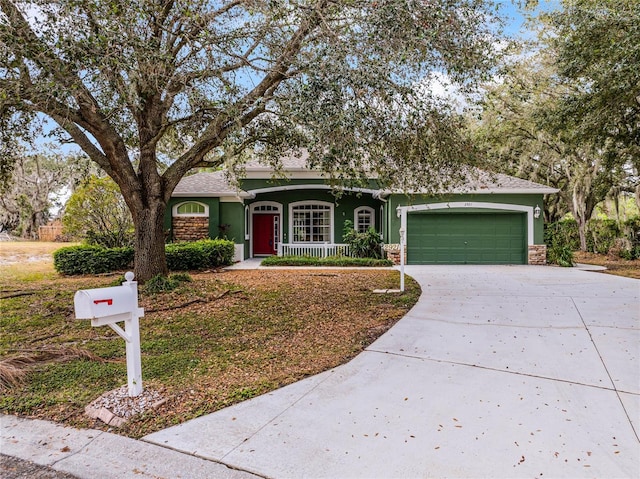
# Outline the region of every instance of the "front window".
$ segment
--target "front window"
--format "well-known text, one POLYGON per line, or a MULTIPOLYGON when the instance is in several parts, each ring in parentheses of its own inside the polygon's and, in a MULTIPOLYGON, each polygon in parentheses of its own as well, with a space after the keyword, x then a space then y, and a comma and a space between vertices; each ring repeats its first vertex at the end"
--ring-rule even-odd
POLYGON ((295 243, 318 243, 331 242, 331 233, 332 209, 330 205, 319 203, 307 203, 303 204, 292 205, 291 209, 293 241, 295 243))
POLYGON ((375 227, 374 220, 374 210, 369 207, 361 207, 355 210, 355 228, 358 233, 363 233, 367 231, 371 227, 375 227))

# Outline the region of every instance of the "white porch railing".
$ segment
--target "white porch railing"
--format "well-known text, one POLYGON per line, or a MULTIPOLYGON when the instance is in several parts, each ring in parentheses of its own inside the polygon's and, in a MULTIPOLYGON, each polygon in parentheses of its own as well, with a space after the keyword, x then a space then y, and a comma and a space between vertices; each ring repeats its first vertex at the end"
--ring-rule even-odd
POLYGON ((350 249, 348 244, 322 243, 324 244, 304 244, 280 243, 278 246, 278 256, 288 256, 292 255, 299 256, 325 257, 332 256, 350 256, 350 249))

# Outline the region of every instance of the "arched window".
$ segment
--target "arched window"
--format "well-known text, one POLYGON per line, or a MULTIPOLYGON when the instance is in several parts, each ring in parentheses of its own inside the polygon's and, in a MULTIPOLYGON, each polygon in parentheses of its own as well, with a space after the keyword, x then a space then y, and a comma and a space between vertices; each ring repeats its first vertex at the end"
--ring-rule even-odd
POLYGON ((354 228, 357 232, 362 233, 367 231, 371 227, 375 227, 375 213, 373 208, 365 206, 357 208, 354 212, 354 228))
POLYGON ((193 201, 188 201, 175 205, 173 212, 174 216, 208 216, 208 208, 205 204, 193 201))

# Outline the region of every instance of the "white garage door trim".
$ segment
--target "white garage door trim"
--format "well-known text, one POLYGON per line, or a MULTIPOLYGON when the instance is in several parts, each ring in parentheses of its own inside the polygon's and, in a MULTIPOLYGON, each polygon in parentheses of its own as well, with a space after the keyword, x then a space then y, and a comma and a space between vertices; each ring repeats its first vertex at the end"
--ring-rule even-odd
POLYGON ((401 218, 400 235, 400 267, 401 273, 400 286, 400 290, 404 292, 405 288, 405 251, 404 251, 407 226, 407 212, 413 212, 444 209, 460 208, 462 209, 469 208, 479 208, 495 210, 526 212, 527 216, 527 237, 528 245, 533 245, 533 229, 534 207, 527 206, 512 204, 494 203, 478 202, 449 202, 445 203, 439 203, 404 206, 397 206, 397 216, 401 218))
POLYGON ((530 206, 519 205, 515 204, 490 203, 484 202, 448 202, 442 203, 425 204, 406 206, 398 206, 397 213, 401 220, 401 229, 406 235, 407 227, 407 213, 414 212, 457 208, 461 209, 474 208, 509 211, 525 212, 527 215, 527 239, 528 245, 534 245, 534 239, 533 223, 534 215, 534 208, 530 206))

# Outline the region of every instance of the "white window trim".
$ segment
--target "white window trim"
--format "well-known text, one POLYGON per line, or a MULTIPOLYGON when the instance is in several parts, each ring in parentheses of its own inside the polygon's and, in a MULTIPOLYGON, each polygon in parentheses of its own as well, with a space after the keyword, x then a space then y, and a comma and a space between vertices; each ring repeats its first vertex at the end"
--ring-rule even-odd
MULTIPOLYGON (((329 239, 328 243, 333 243, 334 233, 334 204, 329 202, 313 200, 307 200, 305 201, 300 201, 289 204, 289 216, 288 235, 290 243, 294 243, 293 238, 294 238, 293 229, 293 211, 294 207, 298 206, 311 205, 320 205, 329 207, 330 219, 330 226, 329 239)), ((323 244, 326 242, 297 242, 294 244, 323 244)))
POLYGON ((259 201, 247 206, 246 211, 249 211, 248 222, 248 226, 246 239, 249 239, 249 257, 253 258, 253 241, 254 237, 253 228, 253 215, 266 214, 275 214, 280 216, 278 224, 278 230, 280 242, 282 242, 283 234, 282 228, 283 220, 282 215, 283 209, 283 205, 280 203, 272 201, 259 201), (271 206, 277 208, 277 210, 267 211, 257 211, 255 210, 262 206, 271 206))
POLYGON ((209 207, 204 203, 197 201, 190 200, 188 201, 184 201, 174 205, 172 209, 172 213, 173 217, 209 217, 209 207), (194 203, 204 207, 204 213, 178 213, 178 208, 183 205, 190 203, 194 203))
POLYGON ((250 205, 251 213, 254 214, 272 214, 276 213, 281 214, 282 210, 282 204, 277 202, 271 201, 258 201, 260 202, 255 202, 250 205), (257 211, 258 207, 259 208, 263 206, 271 206, 277 209, 276 210, 268 211, 257 211))
POLYGON ((354 229, 359 232, 358 218, 358 214, 362 211, 366 211, 370 214, 371 218, 371 225, 375 230, 376 218, 375 212, 374 208, 367 206, 363 206, 356 208, 354 211, 354 229))

